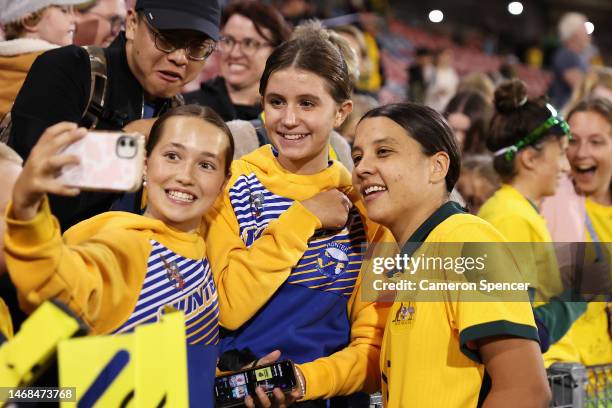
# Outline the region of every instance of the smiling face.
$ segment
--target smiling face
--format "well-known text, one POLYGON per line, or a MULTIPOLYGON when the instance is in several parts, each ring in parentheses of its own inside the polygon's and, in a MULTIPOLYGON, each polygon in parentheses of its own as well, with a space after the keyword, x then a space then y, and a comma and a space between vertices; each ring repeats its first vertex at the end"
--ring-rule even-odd
POLYGON ((148 204, 146 215, 162 221, 167 225, 181 231, 193 231, 199 226, 202 216, 211 206, 221 191, 226 181, 225 162, 225 153, 229 145, 228 136, 219 128, 197 117, 176 116, 170 118, 164 123, 160 138, 147 159, 146 175, 148 204))
POLYGON ((45 9, 40 20, 35 27, 37 31, 37 37, 53 44, 64 46, 72 44, 75 30, 75 17, 72 6, 50 6, 45 9))
POLYGON ((430 157, 423 153, 422 146, 414 139, 408 135, 405 129, 389 118, 383 117, 371 117, 363 120, 357 127, 352 153, 355 166, 353 172, 353 185, 363 198, 370 219, 389 228, 397 239, 407 239, 405 232, 412 221, 420 225, 419 216, 427 213, 436 209, 446 195, 444 180, 446 170, 438 174, 435 155, 430 157))
POLYGON ((271 74, 263 99, 265 118, 265 124, 268 136, 278 151, 278 160, 285 169, 300 174, 312 174, 322 171, 327 167, 329 138, 332 130, 341 124, 352 109, 352 101, 346 101, 340 104, 334 101, 323 78, 311 72, 291 67, 277 71, 271 74))
POLYGON ((598 113, 590 111, 581 111, 573 114, 570 118, 569 123, 574 139, 568 148, 567 155, 571 165, 572 175, 579 191, 586 195, 605 202, 605 198, 609 196, 610 186, 612 179, 612 126, 603 116, 598 113))
MULTIPOLYGON (((266 60, 273 50, 267 39, 263 37, 258 33, 252 20, 239 14, 234 14, 228 20, 222 30, 221 35, 225 37, 230 38, 242 44, 235 44, 231 49, 227 50, 221 46, 221 62, 220 67, 221 75, 225 80, 228 85, 239 89, 251 87, 257 88, 265 66, 266 60), (245 52, 245 48, 249 48, 259 43, 259 48, 245 52), (252 45, 247 47, 247 43, 252 45)), ((269 38, 271 38, 271 32, 263 27, 262 32, 269 38)))
MULTIPOLYGON (((126 49, 128 64, 132 72, 148 95, 153 98, 169 98, 179 94, 183 86, 194 79, 203 68, 205 61, 197 61, 187 58, 186 51, 180 48, 168 53, 157 49, 155 42, 155 35, 153 29, 148 26, 144 17, 140 18, 134 10, 130 10, 126 23, 126 36, 127 40, 126 49)), ((180 38, 185 39, 184 43, 202 44, 205 39, 204 35, 193 31, 174 31, 170 33, 162 33, 166 37, 180 38)))

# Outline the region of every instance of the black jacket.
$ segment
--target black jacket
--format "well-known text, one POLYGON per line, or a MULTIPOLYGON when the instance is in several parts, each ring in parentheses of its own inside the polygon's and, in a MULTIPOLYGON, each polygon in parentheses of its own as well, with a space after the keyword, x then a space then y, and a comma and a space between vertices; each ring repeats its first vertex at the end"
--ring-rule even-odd
MULTIPOLYGON (((31 150, 47 127, 62 121, 81 123, 83 114, 87 106, 91 84, 90 64, 87 52, 81 47, 72 45, 44 52, 33 64, 17 97, 12 110, 12 128, 9 143, 25 160, 29 155, 31 150)), ((127 61, 125 45, 125 37, 122 32, 109 47, 104 50, 107 61, 107 93, 105 99, 106 108, 97 126, 98 130, 120 130, 129 122, 143 117, 144 90, 129 68, 127 61)), ((120 194, 93 192, 85 192, 76 197, 64 197, 49 195, 52 212, 59 220, 63 230, 83 220, 109 210, 120 194)), ((163 100, 158 104, 160 113, 170 105, 170 100, 163 100)))
POLYGON ((261 106, 258 104, 252 106, 246 105, 237 105, 233 104, 227 91, 226 85, 223 77, 218 76, 201 84, 201 89, 184 94, 185 101, 188 103, 194 103, 203 106, 210 107, 222 117, 224 121, 228 121, 237 119, 249 121, 257 119, 261 111, 261 106))

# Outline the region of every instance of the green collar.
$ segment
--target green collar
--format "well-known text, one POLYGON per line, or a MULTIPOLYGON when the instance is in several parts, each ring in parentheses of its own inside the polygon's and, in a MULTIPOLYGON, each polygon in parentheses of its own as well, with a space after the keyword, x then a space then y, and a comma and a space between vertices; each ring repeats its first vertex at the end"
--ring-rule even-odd
POLYGON ((468 212, 454 201, 448 201, 440 207, 426 220, 419 227, 405 243, 402 249, 402 254, 406 254, 410 257, 415 252, 426 239, 433 230, 436 227, 452 215, 459 214, 464 214, 468 212))

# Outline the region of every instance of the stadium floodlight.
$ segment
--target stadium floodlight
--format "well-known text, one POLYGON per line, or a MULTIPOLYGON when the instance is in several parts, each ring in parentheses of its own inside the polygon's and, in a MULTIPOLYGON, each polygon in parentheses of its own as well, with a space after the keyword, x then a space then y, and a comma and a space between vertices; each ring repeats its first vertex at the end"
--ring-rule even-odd
POLYGON ((594 31, 595 28, 593 23, 589 21, 588 21, 586 22, 585 23, 585 27, 587 34, 591 35, 594 31))
POLYGON ((523 8, 524 8, 522 3, 517 1, 513 1, 515 2, 510 2, 508 5, 508 12, 513 15, 519 15, 523 12, 523 8))
POLYGON ((442 21, 444 17, 442 11, 438 10, 432 10, 429 14, 429 18, 431 22, 436 23, 438 23, 442 21))

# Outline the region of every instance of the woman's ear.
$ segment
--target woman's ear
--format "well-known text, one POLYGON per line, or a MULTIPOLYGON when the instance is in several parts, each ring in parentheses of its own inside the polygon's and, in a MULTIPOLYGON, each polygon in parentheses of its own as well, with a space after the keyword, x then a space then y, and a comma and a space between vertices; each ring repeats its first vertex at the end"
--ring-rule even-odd
POLYGON ((534 148, 525 148, 520 151, 517 155, 516 160, 517 158, 517 163, 520 167, 516 170, 519 171, 521 166, 524 170, 533 171, 538 167, 538 159, 540 156, 540 152, 534 148))
POLYGON ((441 182, 445 184, 445 180, 450 164, 450 156, 445 152, 441 151, 436 153, 430 157, 430 183, 437 184, 441 182))
POLYGON ((346 100, 339 105, 337 110, 336 115, 334 122, 334 128, 338 128, 345 121, 348 116, 352 111, 353 107, 353 102, 350 100, 346 100))
MULTIPOLYGON (((21 18, 20 19, 19 21, 21 25, 27 33, 36 33, 39 31, 39 27, 40 19, 33 19, 34 15, 31 13, 21 18), (33 21, 37 21, 34 24, 33 21)), ((46 12, 46 10, 42 12, 46 12)))

